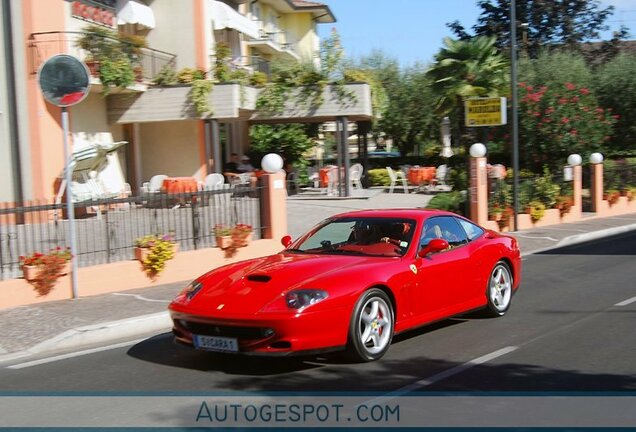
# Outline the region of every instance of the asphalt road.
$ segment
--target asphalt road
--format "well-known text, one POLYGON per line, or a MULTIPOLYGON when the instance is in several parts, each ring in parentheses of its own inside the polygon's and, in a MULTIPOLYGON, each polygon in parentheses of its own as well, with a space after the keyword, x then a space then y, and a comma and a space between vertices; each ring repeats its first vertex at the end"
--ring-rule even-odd
POLYGON ((522 286, 506 316, 498 319, 484 319, 474 316, 448 320, 397 337, 387 355, 381 361, 364 364, 351 364, 336 356, 302 359, 274 359, 213 354, 193 351, 173 344, 169 334, 155 335, 133 345, 18 369, 10 369, 7 364, 0 366, 0 391, 172 392, 177 391, 375 391, 404 393, 415 390, 456 391, 488 390, 497 391, 636 391, 636 336, 635 327, 636 301, 625 302, 636 297, 634 261, 636 253, 636 232, 621 236, 526 257, 524 263, 522 286))

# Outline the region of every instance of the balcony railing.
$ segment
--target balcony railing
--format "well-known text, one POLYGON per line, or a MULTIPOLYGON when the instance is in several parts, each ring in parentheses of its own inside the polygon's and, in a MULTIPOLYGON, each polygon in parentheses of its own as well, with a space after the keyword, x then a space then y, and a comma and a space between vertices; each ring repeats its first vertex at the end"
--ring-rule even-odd
POLYGON ((266 26, 261 20, 257 20, 262 38, 253 42, 268 42, 281 52, 288 52, 293 55, 297 55, 297 42, 293 41, 288 32, 284 30, 270 26, 266 26))
MULTIPOLYGON (((31 74, 37 74, 38 70, 42 63, 52 56, 63 53, 72 55, 83 61, 89 57, 89 53, 77 45, 78 39, 86 35, 86 32, 62 31, 48 32, 32 33, 29 39, 29 68, 31 74)), ((141 66, 142 76, 138 76, 138 80, 149 82, 166 66, 174 68, 176 64, 176 55, 174 54, 155 49, 147 48, 141 48, 132 60, 135 66, 141 66)), ((113 39, 113 42, 127 43, 126 42, 118 41, 113 39)))

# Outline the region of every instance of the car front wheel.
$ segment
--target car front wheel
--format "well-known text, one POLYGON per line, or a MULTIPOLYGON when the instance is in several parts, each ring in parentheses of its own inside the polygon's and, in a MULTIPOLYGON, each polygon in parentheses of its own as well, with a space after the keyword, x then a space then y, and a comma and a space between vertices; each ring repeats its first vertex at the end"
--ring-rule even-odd
POLYGON ((393 336, 394 318, 391 302, 386 293, 379 289, 375 288, 364 292, 357 302, 352 315, 349 332, 348 353, 349 357, 358 361, 372 361, 381 358, 389 348, 393 336))
POLYGON ((511 272, 507 264, 500 260, 494 267, 488 280, 487 291, 487 304, 486 311, 488 315, 496 317, 504 315, 510 306, 511 303, 513 280, 511 272))

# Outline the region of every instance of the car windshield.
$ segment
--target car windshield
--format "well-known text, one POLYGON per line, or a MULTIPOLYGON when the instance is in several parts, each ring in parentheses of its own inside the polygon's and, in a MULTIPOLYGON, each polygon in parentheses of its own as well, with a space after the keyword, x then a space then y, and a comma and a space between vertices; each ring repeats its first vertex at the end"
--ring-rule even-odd
POLYGON ((324 222, 287 251, 301 253, 331 254, 398 257, 404 255, 411 243, 415 227, 415 221, 406 219, 392 218, 364 218, 349 217, 330 219, 324 222))

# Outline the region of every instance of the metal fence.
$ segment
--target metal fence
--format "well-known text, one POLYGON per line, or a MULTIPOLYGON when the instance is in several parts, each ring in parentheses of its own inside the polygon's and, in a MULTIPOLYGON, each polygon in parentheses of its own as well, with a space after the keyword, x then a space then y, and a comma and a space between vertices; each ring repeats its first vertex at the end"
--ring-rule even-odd
MULTIPOLYGON (((89 57, 89 53, 79 47, 77 43, 78 39, 87 34, 87 32, 77 31, 53 31, 47 32, 31 33, 29 40, 29 61, 31 73, 35 75, 44 61, 54 55, 62 53, 67 53, 84 60, 89 57)), ((176 64, 176 55, 174 54, 155 49, 147 48, 141 48, 139 54, 135 55, 134 63, 142 68, 142 75, 143 81, 151 81, 161 72, 164 67, 169 67, 174 68, 176 64)))
MULTIPOLYGON (((262 187, 246 187, 239 188, 169 194, 159 193, 123 198, 86 201, 75 205, 76 220, 75 227, 78 249, 78 265, 82 267, 125 260, 133 259, 135 240, 146 235, 155 234, 173 234, 182 251, 216 246, 213 228, 218 224, 229 226, 243 224, 252 225, 255 240, 262 238, 261 207, 260 200, 262 187)), ((0 279, 17 278, 20 274, 20 256, 26 256, 35 252, 45 253, 57 247, 66 248, 69 244, 69 223, 65 213, 65 204, 52 204, 42 201, 23 206, 11 206, 0 208, 0 279)))

